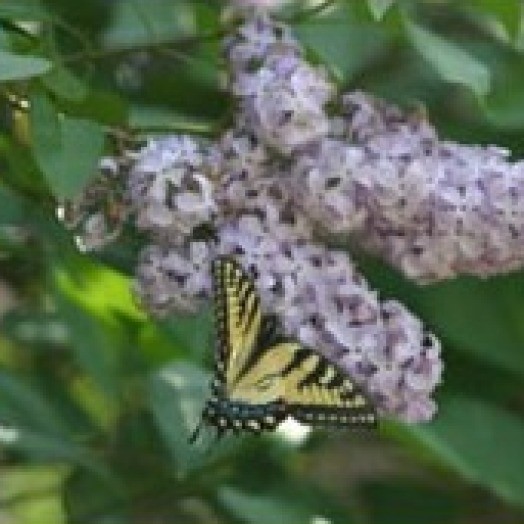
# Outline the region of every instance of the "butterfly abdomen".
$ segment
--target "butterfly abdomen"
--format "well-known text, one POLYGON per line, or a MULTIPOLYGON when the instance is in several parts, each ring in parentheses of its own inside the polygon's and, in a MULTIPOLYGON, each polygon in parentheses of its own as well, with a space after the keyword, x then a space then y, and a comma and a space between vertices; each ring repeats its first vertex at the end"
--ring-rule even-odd
POLYGON ((279 423, 283 421, 286 416, 284 408, 282 404, 278 402, 274 402, 261 405, 252 405, 247 403, 229 400, 217 397, 212 397, 207 403, 203 413, 203 419, 210 424, 216 427, 220 434, 227 430, 232 430, 236 433, 243 431, 254 433, 258 433, 266 430, 274 430, 279 423))

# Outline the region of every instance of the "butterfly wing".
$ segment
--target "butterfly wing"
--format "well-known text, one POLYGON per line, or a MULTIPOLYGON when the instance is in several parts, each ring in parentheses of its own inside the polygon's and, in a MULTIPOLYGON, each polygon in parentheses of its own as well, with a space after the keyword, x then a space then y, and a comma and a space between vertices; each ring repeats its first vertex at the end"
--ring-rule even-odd
POLYGON ((377 421, 375 407, 363 391, 348 374, 319 354, 308 349, 302 348, 296 351, 293 361, 284 371, 283 378, 286 388, 284 398, 290 415, 299 421, 313 425, 325 425, 342 427, 375 426, 377 421))
POLYGON ((215 317, 216 321, 217 343, 215 362, 217 375, 228 391, 232 388, 255 351, 257 339, 261 330, 262 320, 259 297, 255 290, 253 282, 235 260, 227 257, 220 257, 214 260, 212 268, 214 287, 215 317))
POLYGON ((255 404, 281 402, 284 407, 284 412, 298 420, 313 425, 326 425, 343 427, 370 426, 376 425, 376 413, 372 403, 357 384, 345 373, 321 355, 303 347, 296 341, 283 341, 266 349, 257 361, 240 379, 231 392, 231 400, 255 404))
MULTIPOLYGON (((259 298, 253 282, 235 260, 227 257, 219 257, 213 263, 213 273, 217 338, 216 364, 216 378, 213 386, 214 394, 208 401, 202 419, 217 427, 219 436, 227 429, 257 432, 273 429, 288 416, 313 425, 334 425, 344 427, 376 425, 376 416, 373 406, 360 389, 346 374, 319 354, 303 347, 297 341, 286 339, 279 334, 276 318, 262 315, 259 298)), ((198 428, 191 438, 192 442, 198 433, 198 428)))

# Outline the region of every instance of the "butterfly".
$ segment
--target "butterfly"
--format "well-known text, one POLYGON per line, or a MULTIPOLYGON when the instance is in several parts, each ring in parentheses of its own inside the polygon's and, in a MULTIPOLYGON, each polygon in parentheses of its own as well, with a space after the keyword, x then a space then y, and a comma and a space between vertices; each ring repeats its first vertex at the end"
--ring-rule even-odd
POLYGON ((320 354, 305 347, 298 341, 282 336, 275 316, 263 315, 259 298, 254 282, 233 257, 221 256, 213 260, 212 271, 216 332, 215 375, 211 385, 212 394, 205 404, 199 424, 190 438, 191 443, 195 441, 202 425, 206 423, 216 428, 218 438, 228 431, 257 433, 273 430, 289 416, 301 422, 313 425, 341 427, 375 426, 377 419, 374 406, 361 389, 347 374, 320 354))

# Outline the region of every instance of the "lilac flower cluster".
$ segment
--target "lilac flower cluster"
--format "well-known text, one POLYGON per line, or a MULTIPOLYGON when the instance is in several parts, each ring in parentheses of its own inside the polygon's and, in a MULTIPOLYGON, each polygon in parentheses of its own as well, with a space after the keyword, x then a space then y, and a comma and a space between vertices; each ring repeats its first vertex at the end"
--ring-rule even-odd
POLYGON ((329 120, 323 108, 334 95, 334 88, 323 69, 311 66, 303 59, 300 47, 290 34, 289 28, 269 21, 267 17, 259 15, 240 27, 235 35, 228 39, 226 47, 226 56, 230 65, 231 83, 232 92, 239 98, 241 109, 255 135, 267 146, 275 149, 282 154, 289 155, 297 149, 321 139, 327 135, 329 128, 329 120))
MULTIPOLYGON (((235 125, 211 143, 187 136, 158 137, 114 165, 125 181, 124 206, 136 227, 148 235, 150 242, 138 261, 135 289, 145 307, 158 315, 196 311, 211 297, 210 262, 219 254, 234 255, 256 281, 264 310, 279 315, 284 331, 337 363, 366 388, 382 414, 411 422, 429 420, 437 410, 432 395, 440 382, 443 367, 438 339, 424 329, 422 322, 396 300, 382 300, 353 265, 347 252, 326 248, 326 235, 350 235, 363 246, 381 255, 417 282, 433 281, 462 273, 489 275, 521 266, 524 258, 524 169, 522 162, 511 163, 507 152, 497 148, 465 146, 439 140, 435 130, 419 112, 403 113, 397 108, 359 92, 349 93, 338 99, 339 114, 328 115, 325 104, 336 99, 335 88, 321 68, 310 66, 288 28, 257 12, 225 41, 231 91, 238 100, 235 125)), ((108 235, 96 239, 97 227, 86 228, 92 246, 102 244, 108 235)), ((96 195, 106 187, 98 180, 87 194, 96 195)), ((86 219, 83 224, 92 224, 101 219, 96 212, 86 219)))
POLYGON ((419 115, 402 114, 397 108, 362 93, 350 93, 343 97, 345 113, 342 118, 342 132, 337 136, 324 141, 296 164, 295 186, 301 197, 296 200, 315 222, 329 232, 353 234, 365 248, 379 254, 411 278, 422 283, 464 274, 486 276, 512 270, 522 266, 524 253, 524 162, 509 162, 509 151, 493 146, 468 146, 438 140, 435 130, 419 115))

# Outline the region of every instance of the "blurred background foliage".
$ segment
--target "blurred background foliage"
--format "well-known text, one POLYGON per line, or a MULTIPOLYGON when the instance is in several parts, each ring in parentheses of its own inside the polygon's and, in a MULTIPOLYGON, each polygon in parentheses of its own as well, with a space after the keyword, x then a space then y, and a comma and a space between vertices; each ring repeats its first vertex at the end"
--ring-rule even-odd
MULTIPOLYGON (((192 448, 186 443, 206 396, 213 340, 210 315, 154 321, 135 305, 130 288, 136 251, 144 240, 132 236, 96 255, 81 254, 54 214, 57 200, 75 195, 95 172, 98 159, 118 136, 142 137, 150 133, 189 132, 213 136, 229 122, 234 105, 224 88, 219 38, 228 30, 219 0, 1 0, 0 13, 0 522, 21 524, 183 522, 430 524, 524 522, 524 275, 519 272, 484 281, 466 277, 421 289, 374 259, 359 254, 360 268, 384 297, 395 296, 409 305, 444 340, 445 380, 438 392, 439 414, 431 424, 411 426, 385 421, 377 436, 315 431, 305 439, 287 434, 226 439, 216 447, 211 440, 192 448)), ((424 106, 442 137, 466 143, 492 143, 511 148, 515 158, 524 156, 524 11, 520 0, 413 1, 387 0, 329 0, 288 4, 280 16, 293 26, 312 60, 325 63, 342 89, 363 89, 406 106, 424 106)))

